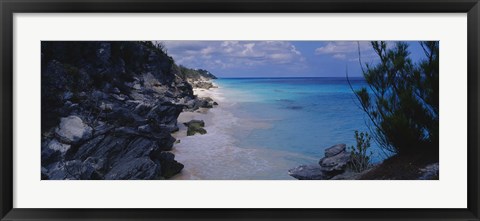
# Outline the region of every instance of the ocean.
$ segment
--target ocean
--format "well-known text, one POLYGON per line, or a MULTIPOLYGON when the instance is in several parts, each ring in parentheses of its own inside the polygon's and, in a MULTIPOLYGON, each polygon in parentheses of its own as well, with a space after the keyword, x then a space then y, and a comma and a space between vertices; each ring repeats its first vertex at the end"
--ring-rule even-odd
MULTIPOLYGON (((348 147, 355 145, 354 130, 369 132, 367 125, 368 118, 360 108, 359 104, 346 79, 342 78, 230 78, 218 79, 213 82, 219 86, 214 93, 214 99, 219 100, 219 106, 208 111, 216 117, 206 119, 208 134, 183 138, 176 155, 179 161, 185 164, 185 174, 191 174, 186 179, 257 179, 293 179, 287 175, 288 169, 304 164, 318 163, 319 159, 324 156, 324 149, 336 144, 345 143, 348 147), (190 147, 195 145, 197 149, 190 147)), ((372 161, 377 163, 385 157, 372 138, 372 161)), ((357 89, 367 85, 363 78, 350 78, 353 87, 357 89)))

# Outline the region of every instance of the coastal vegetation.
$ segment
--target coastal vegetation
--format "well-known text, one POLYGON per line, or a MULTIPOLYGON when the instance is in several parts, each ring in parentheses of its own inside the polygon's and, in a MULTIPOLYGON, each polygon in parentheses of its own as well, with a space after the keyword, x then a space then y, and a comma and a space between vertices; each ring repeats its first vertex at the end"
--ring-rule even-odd
POLYGON ((371 136, 367 133, 355 131, 355 133, 356 145, 350 147, 351 159, 349 166, 350 166, 351 170, 358 173, 368 169, 371 167, 371 162, 370 158, 373 153, 370 150, 369 152, 371 136))
POLYGON ((439 128, 439 42, 421 42, 426 58, 417 63, 412 62, 409 56, 408 45, 400 41, 392 48, 388 50, 386 42, 372 42, 372 46, 379 59, 378 64, 366 64, 362 71, 368 86, 355 91, 362 108, 369 118, 375 139, 383 149, 399 155, 425 153, 434 155, 438 153, 439 128))
POLYGON ((439 150, 439 42, 435 41, 420 42, 425 58, 415 63, 409 57, 408 44, 399 41, 389 49, 386 42, 370 42, 380 62, 373 64, 362 64, 359 56, 363 74, 368 86, 354 91, 362 109, 367 115, 370 120, 368 124, 374 136, 376 142, 385 150, 395 155, 384 162, 366 176, 372 178, 377 172, 381 179, 405 179, 404 174, 410 174, 405 177, 412 178, 418 175, 420 169, 431 164, 438 164, 439 150), (387 171, 384 167, 390 167, 387 171))

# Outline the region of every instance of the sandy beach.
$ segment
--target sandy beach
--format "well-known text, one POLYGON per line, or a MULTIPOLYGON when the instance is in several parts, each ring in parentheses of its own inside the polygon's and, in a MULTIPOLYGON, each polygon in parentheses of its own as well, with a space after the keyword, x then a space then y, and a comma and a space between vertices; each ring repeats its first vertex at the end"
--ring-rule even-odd
POLYGON ((261 148, 245 148, 236 146, 237 140, 235 134, 242 130, 242 133, 248 133, 255 129, 262 128, 267 129, 269 125, 244 119, 240 119, 232 114, 230 110, 236 104, 222 95, 222 88, 212 88, 210 89, 194 89, 194 93, 200 97, 209 97, 218 102, 219 105, 211 109, 201 108, 193 112, 182 112, 178 118, 179 131, 172 134, 180 143, 176 143, 172 151, 176 155, 176 160, 185 165, 181 173, 176 175, 171 179, 216 179, 231 180, 246 179, 265 179, 265 177, 272 177, 271 174, 280 174, 277 178, 271 179, 294 179, 287 175, 287 171, 292 165, 291 159, 301 158, 305 157, 292 153, 261 148), (186 135, 187 127, 182 124, 194 119, 204 121, 207 134, 202 135, 198 134, 191 136, 186 135))

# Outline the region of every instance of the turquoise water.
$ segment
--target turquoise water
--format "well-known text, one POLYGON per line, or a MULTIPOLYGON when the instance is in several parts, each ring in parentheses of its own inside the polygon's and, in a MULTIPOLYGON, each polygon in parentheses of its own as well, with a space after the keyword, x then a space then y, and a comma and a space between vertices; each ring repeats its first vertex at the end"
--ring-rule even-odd
MULTIPOLYGON (((248 119, 264 126, 247 130, 240 130, 235 134, 238 148, 264 148, 272 150, 278 150, 312 156, 320 159, 324 153, 324 149, 335 144, 344 143, 350 146, 355 144, 354 130, 368 131, 366 124, 368 120, 362 110, 358 107, 358 103, 345 78, 232 78, 228 79, 219 79, 215 81, 221 88, 225 98, 235 104, 228 108, 233 114, 241 119, 248 119)), ((377 162, 384 158, 383 153, 372 139, 373 162, 377 162)), ((367 85, 362 78, 350 78, 353 87, 357 89, 367 85)))

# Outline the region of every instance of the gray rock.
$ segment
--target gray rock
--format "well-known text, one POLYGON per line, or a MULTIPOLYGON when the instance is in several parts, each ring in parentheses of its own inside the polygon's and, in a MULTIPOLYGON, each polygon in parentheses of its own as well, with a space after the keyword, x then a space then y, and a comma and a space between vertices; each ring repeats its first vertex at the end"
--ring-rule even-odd
POLYGON ((351 156, 350 152, 346 152, 344 151, 345 152, 340 152, 340 153, 331 157, 326 157, 321 159, 319 163, 322 168, 323 172, 343 171, 351 160, 351 156))
POLYGON ((95 157, 88 157, 84 162, 85 164, 89 164, 91 166, 98 172, 103 173, 108 169, 108 165, 106 161, 107 160, 97 158, 95 157))
POLYGON ((177 140, 169 133, 162 138, 156 140, 159 150, 165 151, 169 151, 172 150, 174 143, 177 140))
POLYGON ((103 123, 100 123, 94 128, 93 137, 97 137, 101 135, 103 135, 113 130, 115 126, 107 124, 102 122, 103 123))
POLYGON ((347 170, 344 172, 330 178, 330 180, 357 180, 365 174, 371 170, 372 169, 368 169, 359 173, 349 170, 347 170))
POLYGON ((60 125, 56 128, 55 133, 57 137, 61 142, 69 144, 76 144, 80 142, 92 138, 92 128, 83 122, 81 118, 73 115, 65 118, 61 118, 60 125))
POLYGON ((419 178, 417 179, 422 180, 438 180, 439 178, 439 163, 428 164, 425 168, 420 169, 421 174, 419 178))
POLYGON ((41 180, 47 180, 49 179, 48 174, 48 169, 47 169, 44 167, 42 167, 41 170, 41 180))
POLYGON ((174 154, 167 152, 162 152, 156 157, 158 158, 161 165, 161 176, 165 178, 169 178, 172 177, 180 172, 184 167, 184 165, 174 160, 174 154))
POLYGON ((300 180, 322 180, 327 179, 330 177, 325 173, 324 173, 320 165, 316 164, 313 164, 309 165, 302 165, 295 168, 293 168, 288 171, 288 175, 300 180))
POLYGON ((112 110, 113 108, 113 104, 107 103, 102 102, 100 106, 100 108, 102 111, 106 111, 108 112, 112 110))
POLYGON ((105 93, 101 91, 97 90, 93 91, 91 94, 92 98, 98 101, 102 100, 106 100, 108 97, 109 96, 105 93))
POLYGON ((155 163, 147 157, 140 158, 136 158, 128 161, 124 161, 120 164, 118 164, 114 167, 105 175, 105 179, 110 180, 124 180, 128 179, 139 180, 149 180, 158 178, 158 175, 160 171, 160 165, 155 163))
POLYGON ((124 101, 127 97, 126 96, 122 94, 119 95, 115 94, 110 95, 115 99, 119 101, 124 101))
POLYGON ((146 124, 147 125, 142 125, 137 128, 139 132, 144 133, 148 133, 152 132, 152 127, 151 129, 150 125, 146 124))
POLYGON ((145 117, 148 121, 149 122, 153 124, 160 125, 164 128, 169 130, 169 132, 173 132, 177 130, 178 130, 177 123, 177 119, 183 108, 182 106, 173 104, 173 103, 168 102, 164 102, 152 108, 145 117))
POLYGON ((187 136, 192 136, 196 134, 196 133, 205 134, 208 132, 203 128, 205 125, 204 121, 202 120, 192 120, 183 124, 188 127, 187 132, 187 136))
POLYGON ((194 126, 203 127, 205 126, 205 122, 202 120, 198 120, 192 119, 194 120, 190 120, 189 122, 184 123, 184 125, 188 127, 190 126, 194 126))
POLYGON ((144 116, 150 112, 154 106, 153 104, 140 101, 136 107, 134 108, 134 112, 139 115, 142 116, 144 116))
POLYGON ((63 154, 64 153, 65 153, 70 149, 71 145, 67 144, 64 144, 57 141, 57 139, 53 139, 48 143, 47 148, 51 149, 55 151, 58 151, 63 154))
POLYGON ((73 97, 73 93, 69 91, 66 91, 63 95, 63 99, 66 100, 68 100, 72 98, 73 97))
POLYGON ((119 90, 120 89, 116 87, 112 89, 112 93, 118 94, 122 92, 119 90))
POLYGON ((52 149, 46 146, 44 148, 42 145, 41 156, 42 161, 41 162, 42 166, 46 166, 52 163, 56 162, 60 160, 62 155, 63 155, 60 151, 52 149))
POLYGON ((94 168, 90 164, 85 164, 78 160, 71 160, 73 161, 62 162, 58 162, 52 165, 48 170, 47 174, 49 179, 56 180, 78 180, 80 179, 85 180, 89 180, 98 179, 99 177, 94 168))
POLYGON ((325 150, 325 157, 331 157, 336 155, 340 153, 345 151, 346 149, 346 144, 337 144, 335 145, 330 147, 326 149, 325 150))
POLYGON ((134 84, 132 88, 138 90, 142 89, 141 88, 141 85, 137 83, 135 84, 134 84))

